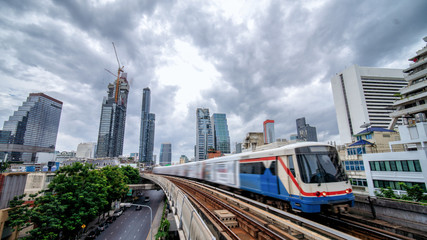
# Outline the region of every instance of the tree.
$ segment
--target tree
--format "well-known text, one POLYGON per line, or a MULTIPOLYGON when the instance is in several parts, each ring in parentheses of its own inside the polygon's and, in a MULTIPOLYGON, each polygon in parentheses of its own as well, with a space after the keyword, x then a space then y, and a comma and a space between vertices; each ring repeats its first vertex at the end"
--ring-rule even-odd
POLYGON ((23 199, 26 195, 24 194, 20 196, 15 196, 9 203, 9 205, 11 209, 8 213, 9 216, 8 221, 9 226, 16 229, 18 232, 27 227, 30 225, 30 212, 29 207, 25 202, 23 199))
POLYGON ((126 183, 126 178, 122 170, 117 166, 111 167, 113 166, 109 166, 102 168, 101 171, 106 178, 108 183, 107 190, 107 198, 108 204, 104 210, 104 212, 105 212, 109 211, 113 202, 114 201, 119 199, 125 194, 128 192, 129 188, 126 183))
POLYGON ((140 180, 139 170, 130 166, 124 166, 126 167, 121 167, 120 169, 126 177, 126 183, 129 184, 137 184, 141 181, 140 180))
POLYGON ((423 201, 425 197, 424 196, 424 189, 417 184, 413 185, 415 186, 409 187, 403 183, 399 183, 400 186, 407 192, 407 196, 405 198, 406 200, 410 200, 414 201, 419 202, 423 201))
POLYGON ((87 224, 94 219, 105 209, 108 204, 107 197, 108 193, 107 189, 108 185, 107 179, 101 171, 94 170, 91 166, 78 163, 74 163, 73 165, 60 168, 55 177, 44 192, 44 195, 36 199, 31 219, 35 226, 34 230, 30 231, 31 236, 30 239, 73 239, 79 232, 83 224, 87 224))

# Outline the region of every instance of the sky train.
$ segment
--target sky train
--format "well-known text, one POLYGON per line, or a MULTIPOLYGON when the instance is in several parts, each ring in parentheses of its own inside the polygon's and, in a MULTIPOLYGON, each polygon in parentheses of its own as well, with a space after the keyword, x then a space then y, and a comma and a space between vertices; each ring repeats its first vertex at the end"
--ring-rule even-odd
POLYGON ((349 208, 354 206, 354 197, 350 183, 339 160, 338 154, 334 146, 315 142, 302 142, 271 149, 237 154, 179 165, 155 167, 153 173, 191 178, 229 187, 236 189, 244 195, 248 195, 263 202, 284 210, 292 210, 297 212, 314 213, 331 211, 334 213, 347 212, 349 208))

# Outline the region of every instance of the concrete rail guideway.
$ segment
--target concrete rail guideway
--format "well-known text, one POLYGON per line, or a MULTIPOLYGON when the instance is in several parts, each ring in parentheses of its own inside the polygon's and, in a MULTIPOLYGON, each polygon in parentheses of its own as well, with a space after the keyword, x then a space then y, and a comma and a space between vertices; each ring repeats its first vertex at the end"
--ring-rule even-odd
MULTIPOLYGON (((169 201, 174 214, 175 220, 178 226, 180 237, 180 239, 216 239, 215 235, 211 232, 200 216, 194 208, 187 197, 182 193, 180 189, 167 179, 161 176, 152 174, 142 174, 142 177, 150 180, 158 184, 163 190, 169 201)), ((297 216, 292 216, 297 218, 305 226, 309 226, 314 229, 321 229, 321 231, 328 232, 330 236, 334 236, 333 239, 359 239, 349 235, 311 221, 306 219, 303 219, 297 216)), ((296 224, 288 223, 287 227, 296 231, 300 231, 304 232, 304 235, 310 239, 328 239, 323 236, 317 234, 301 226, 296 226, 296 224)), ((272 211, 278 211, 282 214, 290 214, 274 208, 268 207, 272 211)), ((290 222, 285 220, 276 219, 276 221, 283 222, 290 222)), ((235 196, 239 198, 245 198, 240 196, 235 196)), ((245 199, 252 202, 254 200, 245 199)))
POLYGON ((216 240, 216 238, 209 229, 198 213, 184 193, 177 187, 168 180, 160 176, 155 175, 151 174, 142 174, 143 178, 150 180, 158 185, 164 192, 167 197, 169 202, 178 228, 178 232, 180 239, 184 239, 189 240, 193 239, 202 240, 216 240))

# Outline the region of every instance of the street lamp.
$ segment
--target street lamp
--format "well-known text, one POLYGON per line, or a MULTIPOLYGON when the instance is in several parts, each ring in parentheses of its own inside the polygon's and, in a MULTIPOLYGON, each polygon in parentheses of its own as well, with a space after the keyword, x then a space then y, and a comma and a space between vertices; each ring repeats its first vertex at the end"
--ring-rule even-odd
POLYGON ((152 222, 153 220, 152 215, 152 211, 151 207, 147 205, 137 204, 131 204, 129 205, 139 206, 146 207, 150 209, 150 220, 151 218, 150 225, 150 240, 152 240, 152 222))

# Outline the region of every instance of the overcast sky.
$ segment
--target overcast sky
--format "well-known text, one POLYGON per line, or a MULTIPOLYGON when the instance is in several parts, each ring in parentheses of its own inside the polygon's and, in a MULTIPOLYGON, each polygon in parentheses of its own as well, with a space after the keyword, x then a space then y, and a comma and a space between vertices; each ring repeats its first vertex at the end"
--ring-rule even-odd
POLYGON ((151 88, 151 112, 156 114, 155 155, 159 156, 161 142, 172 142, 173 160, 177 162, 181 153, 193 158, 196 132, 196 107, 209 108, 211 113, 226 113, 232 145, 243 140, 247 132, 262 131, 262 122, 267 119, 275 120, 275 138, 287 138, 296 131, 295 118, 305 117, 308 124, 316 127, 319 141, 339 141, 339 137, 330 81, 335 74, 354 64, 372 67, 406 68, 410 57, 426 44, 421 39, 427 35, 427 0, 343 1, 259 1, 150 1, 85 0, 55 1, 43 0, 31 1, 1 0, 0 6, 0 127, 32 92, 42 92, 63 102, 63 106, 56 148, 60 151, 75 150, 80 142, 97 142, 102 100, 106 95, 108 84, 116 79, 103 69, 117 72, 117 64, 111 42, 115 43, 120 60, 131 82, 127 113, 124 153, 138 152, 142 91, 146 87, 151 88))

